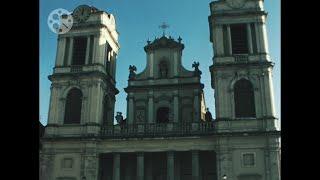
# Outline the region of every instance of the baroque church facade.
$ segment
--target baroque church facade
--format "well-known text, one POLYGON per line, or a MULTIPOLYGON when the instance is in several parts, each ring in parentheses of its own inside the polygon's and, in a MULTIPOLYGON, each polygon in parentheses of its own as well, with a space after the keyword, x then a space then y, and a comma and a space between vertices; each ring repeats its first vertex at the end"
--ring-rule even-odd
POLYGON ((115 80, 117 55, 120 48, 114 15, 95 8, 83 5, 76 8, 73 13, 75 19, 72 29, 67 33, 58 35, 58 46, 55 66, 49 78, 52 83, 49 110, 48 123, 41 141, 42 147, 40 151, 40 180, 218 180, 222 179, 241 180, 280 180, 280 136, 279 121, 275 116, 272 75, 273 64, 269 55, 266 28, 266 13, 263 6, 263 0, 220 0, 211 2, 209 19, 210 40, 213 44, 214 53, 213 64, 209 69, 211 73, 211 85, 214 90, 216 119, 212 120, 206 118, 206 106, 198 61, 193 63, 194 71, 186 70, 182 65, 182 56, 184 45, 180 37, 176 39, 164 35, 152 41, 148 41, 144 48, 146 55, 147 67, 139 73, 134 65, 129 66, 128 86, 124 89, 127 94, 127 114, 125 120, 120 113, 115 114, 115 96, 119 93, 115 80), (84 16, 75 12, 89 12, 84 16), (116 116, 117 124, 113 123, 116 116))

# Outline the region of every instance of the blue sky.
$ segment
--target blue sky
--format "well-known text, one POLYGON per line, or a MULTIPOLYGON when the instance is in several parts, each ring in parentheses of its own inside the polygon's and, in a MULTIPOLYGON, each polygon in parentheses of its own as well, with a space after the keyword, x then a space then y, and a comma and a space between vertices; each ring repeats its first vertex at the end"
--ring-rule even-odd
MULTIPOLYGON (((192 70, 191 66, 193 61, 199 61, 202 74, 202 81, 205 85, 204 91, 206 104, 214 115, 214 100, 213 95, 214 91, 211 87, 211 81, 209 67, 212 63, 213 52, 212 45, 209 40, 209 34, 208 15, 210 14, 209 3, 213 0, 108 0, 40 0, 40 52, 39 56, 40 64, 40 120, 43 124, 47 125, 47 119, 50 95, 50 82, 47 77, 51 74, 54 66, 57 46, 57 35, 51 32, 47 24, 47 18, 51 11, 58 8, 62 8, 71 11, 79 5, 84 4, 91 5, 114 15, 116 19, 117 29, 119 33, 119 41, 121 48, 118 56, 116 78, 117 83, 116 85, 120 92, 116 97, 116 106, 115 111, 120 111, 126 114, 126 94, 123 89, 127 86, 128 70, 129 65, 135 65, 137 68, 137 72, 141 72, 146 66, 146 57, 143 48, 146 44, 148 38, 151 40, 162 35, 162 30, 157 27, 164 21, 170 26, 166 33, 176 39, 181 35, 182 41, 185 45, 182 62, 185 68, 192 70)), ((273 73, 275 97, 275 104, 277 116, 280 118, 280 51, 280 1, 277 0, 265 1, 265 9, 268 13, 267 28, 270 52, 270 56, 275 63, 273 73)))

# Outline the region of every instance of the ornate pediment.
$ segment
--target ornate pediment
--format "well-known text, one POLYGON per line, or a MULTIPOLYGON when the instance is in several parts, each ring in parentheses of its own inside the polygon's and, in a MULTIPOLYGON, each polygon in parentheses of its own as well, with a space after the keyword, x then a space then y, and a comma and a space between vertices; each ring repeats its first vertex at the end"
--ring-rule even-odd
POLYGON ((162 48, 177 48, 181 50, 185 49, 184 48, 184 44, 181 43, 181 38, 178 43, 177 41, 176 41, 172 38, 171 37, 167 38, 166 36, 162 36, 161 38, 156 38, 153 42, 149 42, 148 40, 148 45, 145 46, 144 49, 147 52, 151 50, 154 50, 162 48))

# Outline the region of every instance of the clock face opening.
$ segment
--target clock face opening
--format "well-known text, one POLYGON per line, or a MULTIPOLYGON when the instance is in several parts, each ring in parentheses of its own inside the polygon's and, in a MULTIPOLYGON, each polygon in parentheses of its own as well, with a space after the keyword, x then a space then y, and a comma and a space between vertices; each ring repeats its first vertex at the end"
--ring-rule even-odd
POLYGON ((85 5, 82 5, 78 7, 74 10, 73 14, 73 18, 77 21, 80 22, 82 22, 86 21, 89 17, 91 13, 91 8, 89 6, 85 5))

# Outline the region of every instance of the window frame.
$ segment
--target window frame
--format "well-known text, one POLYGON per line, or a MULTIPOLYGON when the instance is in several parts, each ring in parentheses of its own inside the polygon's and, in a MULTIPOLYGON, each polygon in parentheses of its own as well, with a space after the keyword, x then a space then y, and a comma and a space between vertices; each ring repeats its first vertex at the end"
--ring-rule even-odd
POLYGON ((241 167, 246 168, 252 168, 256 167, 256 161, 257 163, 256 158, 256 152, 242 152, 241 155, 241 167), (253 157, 253 165, 245 165, 244 156, 246 155, 252 155, 253 157))
POLYGON ((249 54, 249 46, 247 29, 247 25, 244 23, 237 23, 235 24, 230 24, 230 32, 231 44, 230 48, 231 48, 232 55, 244 55, 249 54), (243 42, 241 41, 241 44, 245 44, 247 46, 235 46, 235 40, 236 40, 234 36, 235 36, 241 40, 244 40, 243 42), (242 49, 242 48, 246 50, 245 52, 239 52, 240 51, 239 48, 242 49), (237 52, 235 52, 235 48, 236 50, 237 52), (241 32, 242 30, 244 31, 242 32, 241 32), (240 29, 235 29, 238 28, 240 29), (244 28, 242 29, 240 28, 244 28), (241 31, 239 30, 241 29, 241 31))
POLYGON ((71 66, 82 66, 86 64, 86 58, 87 46, 88 40, 87 36, 77 36, 73 38, 73 44, 72 53, 71 66), (83 46, 78 45, 77 41, 81 41, 83 40, 84 42, 85 43, 81 44, 83 46), (80 52, 82 56, 78 56, 74 57, 80 52), (80 59, 80 57, 82 58, 84 59, 80 59), (78 57, 77 58, 77 59, 74 58, 78 57))
POLYGON ((81 123, 82 116, 83 104, 83 93, 80 88, 74 87, 70 89, 69 89, 67 94, 66 97, 64 111, 64 115, 63 124, 66 125, 80 125, 81 123), (69 96, 71 92, 71 91, 76 90, 80 93, 80 96, 78 100, 80 101, 80 109, 78 113, 79 113, 79 120, 76 121, 78 122, 74 122, 71 120, 66 118, 71 118, 72 116, 72 114, 68 115, 67 113, 72 113, 71 108, 70 108, 74 100, 75 99, 71 99, 71 96, 69 101, 69 96), (70 103, 71 105, 68 104, 70 103), (66 109, 69 108, 71 109, 66 109), (69 116, 71 117, 66 117, 69 116), (67 123, 65 122, 68 121, 67 123))
MULTIPOLYGON (((233 85, 233 93, 234 111, 234 117, 237 119, 256 119, 257 117, 256 99, 255 95, 254 84, 249 80, 245 78, 241 78, 236 81, 235 82, 233 85), (251 88, 249 89, 245 89, 246 92, 247 90, 247 94, 252 96, 249 97, 252 101, 252 109, 250 113, 251 115, 242 115, 249 112, 249 109, 248 112, 237 112, 239 111, 239 107, 243 105, 243 102, 238 100, 242 98, 238 95, 242 93, 240 92, 239 91, 239 88, 237 87, 238 83, 242 83, 239 81, 243 81, 249 84, 250 84, 251 88)), ((244 91, 245 90, 241 89, 240 90, 243 94, 244 91)))

